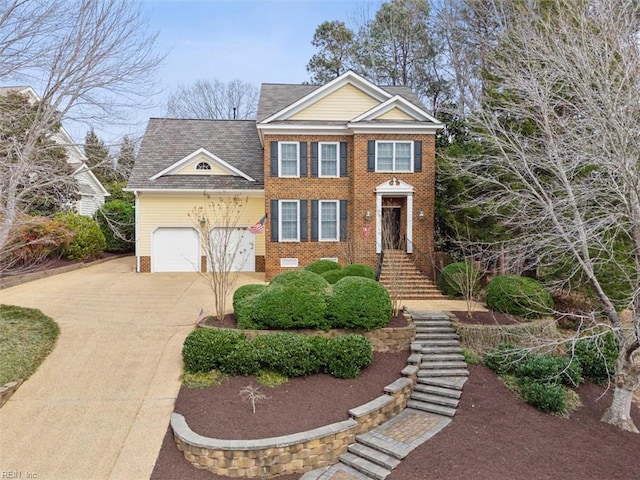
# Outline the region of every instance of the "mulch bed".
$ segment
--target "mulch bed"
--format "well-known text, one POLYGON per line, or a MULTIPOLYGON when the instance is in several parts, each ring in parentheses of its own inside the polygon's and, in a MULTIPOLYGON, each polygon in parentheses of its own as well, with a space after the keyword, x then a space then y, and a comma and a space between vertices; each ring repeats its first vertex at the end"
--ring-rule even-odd
MULTIPOLYGON (((456 416, 447 428, 414 451, 393 471, 387 480, 421 480, 434 477, 442 480, 497 479, 542 480, 578 478, 585 480, 635 480, 640 470, 640 435, 623 432, 598 420, 611 402, 611 392, 587 382, 577 390, 584 404, 567 419, 545 414, 526 404, 513 394, 493 372, 481 365, 469 365, 470 372, 456 416)), ((405 365, 407 353, 397 354, 376 354, 374 361, 357 380, 338 380, 325 374, 293 380, 275 389, 261 388, 270 398, 257 405, 257 414, 252 415, 250 403, 243 403, 238 394, 240 389, 255 381, 245 377, 227 379, 222 385, 211 389, 195 390, 181 389, 175 409, 186 416, 188 422, 198 433, 228 438, 255 438, 265 432, 271 436, 303 430, 345 419, 346 411, 380 395, 384 386, 397 378, 399 370, 405 365)), ((190 466, 176 446, 169 426, 151 478, 155 480, 173 480, 181 478, 219 480, 228 479, 190 466)), ((640 427, 640 407, 633 405, 632 416, 636 424, 640 427)), ((277 480, 298 480, 301 474, 279 476, 277 480)), ((486 315, 485 320, 495 325, 495 318, 486 315)))

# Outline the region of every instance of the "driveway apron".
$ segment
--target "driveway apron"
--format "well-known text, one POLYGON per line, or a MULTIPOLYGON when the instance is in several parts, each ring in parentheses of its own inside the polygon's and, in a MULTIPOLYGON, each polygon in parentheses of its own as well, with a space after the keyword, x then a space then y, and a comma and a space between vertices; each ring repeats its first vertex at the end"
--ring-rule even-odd
MULTIPOLYGON (((179 388, 182 368, 181 351, 183 340, 192 328, 201 308, 211 312, 211 291, 206 281, 197 273, 135 274, 133 258, 127 257, 21 285, 0 291, 0 303, 38 308, 57 322, 61 330, 55 349, 38 369, 0 410, 0 477, 5 478, 70 479, 149 479, 179 388)), ((258 273, 241 276, 239 283, 262 283, 263 276, 258 273)))

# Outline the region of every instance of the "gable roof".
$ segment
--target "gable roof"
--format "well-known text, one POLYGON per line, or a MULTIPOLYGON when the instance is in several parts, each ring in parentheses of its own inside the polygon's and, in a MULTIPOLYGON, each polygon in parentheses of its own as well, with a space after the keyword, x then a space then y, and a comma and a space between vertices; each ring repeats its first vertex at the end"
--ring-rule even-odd
MULTIPOLYGON (((257 112, 257 122, 261 122, 278 112, 290 106, 323 86, 319 85, 295 84, 278 84, 267 83, 262 84, 257 112)), ((381 89, 388 93, 390 97, 397 95, 403 97, 412 104, 421 109, 426 109, 414 92, 409 87, 401 86, 382 86, 381 89)))
POLYGON ((220 120, 151 118, 149 122, 141 144, 137 158, 127 186, 128 190, 160 189, 193 190, 264 189, 263 152, 257 132, 255 120, 220 120), (201 149, 209 152, 246 176, 224 175, 164 175, 151 179, 201 149))

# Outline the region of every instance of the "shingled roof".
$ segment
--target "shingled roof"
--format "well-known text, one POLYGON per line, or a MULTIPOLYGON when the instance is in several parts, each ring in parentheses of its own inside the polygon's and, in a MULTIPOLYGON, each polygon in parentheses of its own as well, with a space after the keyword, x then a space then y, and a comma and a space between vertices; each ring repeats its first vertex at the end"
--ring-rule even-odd
MULTIPOLYGON (((321 85, 293 84, 277 84, 265 83, 261 85, 261 89, 257 114, 257 121, 260 122, 312 92, 321 87, 321 85)), ((391 95, 400 95, 413 104, 421 109, 425 109, 425 107, 414 92, 409 87, 399 86, 382 86, 381 88, 391 95)))
POLYGON ((263 152, 254 120, 220 120, 151 118, 149 122, 127 188, 131 189, 190 189, 195 190, 244 189, 264 189, 264 179, 263 152), (212 154, 254 179, 252 182, 240 176, 226 175, 165 175, 154 180, 150 178, 201 148, 205 149, 212 154))

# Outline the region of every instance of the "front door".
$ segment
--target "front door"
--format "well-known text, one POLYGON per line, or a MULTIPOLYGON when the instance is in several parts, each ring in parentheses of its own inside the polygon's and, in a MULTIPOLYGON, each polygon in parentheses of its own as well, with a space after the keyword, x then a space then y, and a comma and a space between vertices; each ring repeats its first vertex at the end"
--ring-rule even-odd
POLYGON ((401 213, 401 207, 398 206, 382 207, 382 243, 384 249, 400 249, 401 213))

